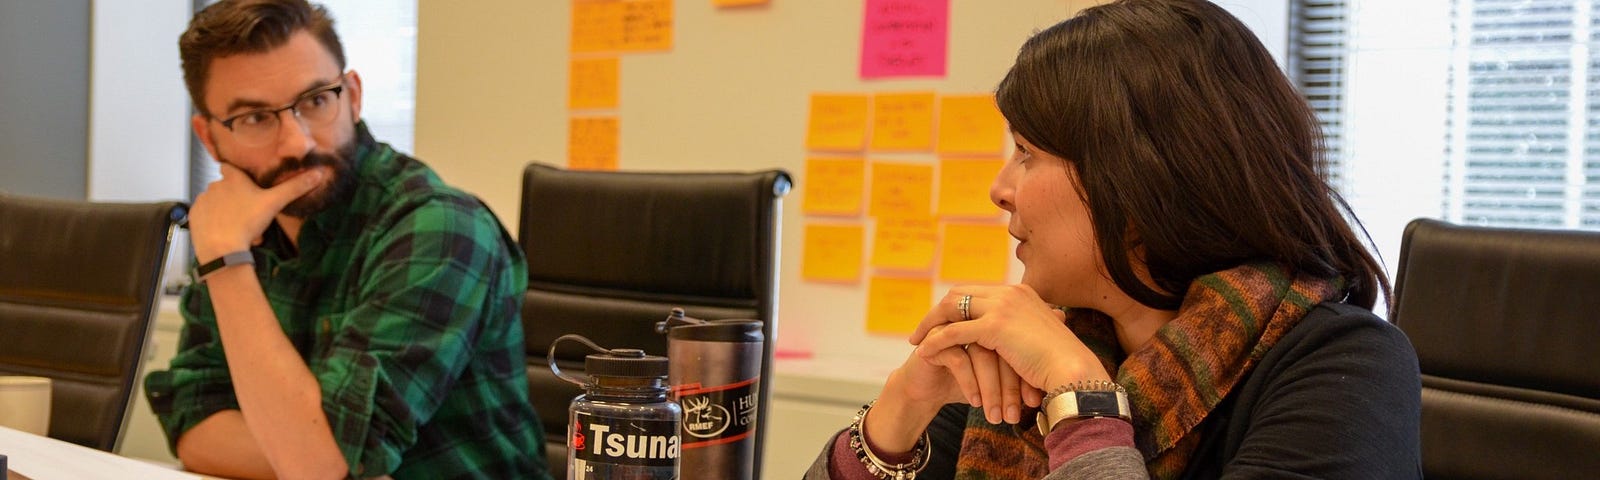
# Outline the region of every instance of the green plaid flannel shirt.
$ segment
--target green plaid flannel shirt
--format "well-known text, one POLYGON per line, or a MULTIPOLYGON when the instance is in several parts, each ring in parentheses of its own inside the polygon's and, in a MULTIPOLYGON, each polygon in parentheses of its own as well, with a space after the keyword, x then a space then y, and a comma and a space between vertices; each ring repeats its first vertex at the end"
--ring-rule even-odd
MULTIPOLYGON (((359 125, 355 191, 352 200, 310 217, 301 230, 298 256, 276 223, 253 251, 261 284, 282 328, 321 385, 324 412, 353 477, 390 474, 397 478, 547 478, 542 427, 529 402, 520 307, 527 280, 523 252, 486 207, 473 196, 445 185, 426 165, 372 140, 364 125, 359 125)), ((152 372, 145 380, 146 392, 174 450, 178 437, 213 413, 238 407, 208 291, 204 283, 193 283, 181 297, 184 324, 178 352, 167 371, 152 372)))

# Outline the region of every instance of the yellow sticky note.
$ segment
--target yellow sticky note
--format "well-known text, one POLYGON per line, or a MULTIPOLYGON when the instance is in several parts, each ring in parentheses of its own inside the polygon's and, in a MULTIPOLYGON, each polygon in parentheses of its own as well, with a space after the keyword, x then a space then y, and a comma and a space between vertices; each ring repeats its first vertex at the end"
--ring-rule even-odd
POLYGON ((996 217, 1003 211, 990 201, 989 191, 991 186, 1006 160, 994 158, 965 158, 957 159, 947 158, 941 160, 939 168, 939 196, 936 210, 938 215, 946 217, 996 217))
POLYGON ((802 212, 811 215, 860 215, 864 201, 865 177, 865 160, 860 158, 813 158, 806 159, 805 178, 800 182, 803 186, 802 212))
POLYGON ((997 155, 1003 153, 1006 130, 1005 121, 995 104, 993 95, 964 95, 960 96, 946 96, 940 99, 937 151, 942 154, 990 154, 997 155))
POLYGON ((1011 242, 1006 225, 950 223, 944 225, 943 244, 940 257, 939 279, 950 282, 1004 283, 1011 255, 1011 242))
POLYGON ((569 75, 569 109, 618 109, 619 83, 619 62, 617 57, 588 59, 575 59, 570 62, 569 75))
POLYGON ((919 217, 929 215, 932 201, 933 166, 928 165, 886 162, 872 162, 869 213, 873 216, 919 217))
POLYGON ((867 127, 869 97, 865 95, 841 94, 813 94, 811 97, 806 146, 810 150, 861 151, 865 143, 867 127))
POLYGON ((673 0, 575 0, 572 5, 571 51, 575 53, 658 51, 670 50, 673 42, 673 0))
POLYGON ((869 281, 866 327, 869 333, 905 335, 911 333, 932 306, 932 281, 928 278, 913 278, 874 276, 869 281))
POLYGON ((930 217, 881 217, 876 220, 871 265, 878 268, 927 271, 931 268, 938 239, 937 221, 930 217))
POLYGON ((809 223, 805 226, 802 273, 803 279, 815 281, 856 282, 860 279, 863 249, 864 231, 862 224, 840 225, 809 223))
POLYGON ((872 150, 889 151, 911 151, 932 149, 932 142, 935 94, 931 92, 923 93, 881 94, 874 97, 873 104, 873 127, 870 144, 872 150))
POLYGON ((618 170, 619 119, 613 115, 603 117, 571 117, 569 127, 568 166, 572 169, 597 170, 618 170))

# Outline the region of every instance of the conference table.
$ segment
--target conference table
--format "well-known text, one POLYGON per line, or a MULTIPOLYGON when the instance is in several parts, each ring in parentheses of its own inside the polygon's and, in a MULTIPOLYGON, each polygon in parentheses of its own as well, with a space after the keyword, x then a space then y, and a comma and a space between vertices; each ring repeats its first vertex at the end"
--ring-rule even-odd
POLYGON ((4 480, 116 480, 136 479, 157 480, 217 480, 213 477, 178 470, 173 466, 166 466, 126 457, 34 434, 0 426, 0 454, 7 457, 7 472, 4 480))

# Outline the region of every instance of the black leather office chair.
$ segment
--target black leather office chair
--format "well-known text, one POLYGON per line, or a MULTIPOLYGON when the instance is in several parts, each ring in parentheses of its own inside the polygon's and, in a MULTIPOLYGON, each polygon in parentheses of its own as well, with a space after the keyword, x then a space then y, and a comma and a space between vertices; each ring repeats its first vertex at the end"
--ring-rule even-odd
MULTIPOLYGON (((664 320, 672 307, 683 307, 693 317, 709 320, 735 318, 762 320, 766 342, 759 393, 758 422, 766 422, 776 324, 778 246, 781 199, 792 183, 781 169, 747 173, 668 173, 569 171, 535 163, 526 167, 523 178, 519 241, 527 254, 530 280, 522 316, 526 335, 531 399, 544 424, 551 469, 558 478, 565 478, 565 437, 569 403, 581 390, 551 374, 545 357, 552 341, 566 333, 581 333, 606 348, 639 348, 655 355, 666 355, 667 337, 655 332, 653 323, 664 320)), ((581 370, 584 350, 557 350, 562 369, 581 370)), ((757 477, 766 428, 756 428, 757 477)))
POLYGON ((174 228, 187 212, 186 205, 176 202, 146 203, 106 203, 32 198, 0 194, 0 340, 0 373, 52 377, 52 409, 48 436, 101 450, 116 450, 128 418, 127 408, 140 373, 144 349, 158 304, 161 274, 174 228))
POLYGON ((1422 376, 1422 438, 1424 473, 1430 479, 1501 479, 1588 478, 1600 471, 1600 319, 1600 232, 1527 230, 1457 226, 1436 220, 1418 219, 1405 228, 1392 319, 1411 338, 1419 357, 1422 376))

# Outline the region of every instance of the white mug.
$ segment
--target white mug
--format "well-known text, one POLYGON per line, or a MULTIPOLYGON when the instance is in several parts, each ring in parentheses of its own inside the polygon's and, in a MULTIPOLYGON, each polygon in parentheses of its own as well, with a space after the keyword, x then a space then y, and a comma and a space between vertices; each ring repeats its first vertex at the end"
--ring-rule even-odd
POLYGON ((47 436, 51 411, 51 379, 46 377, 26 376, 0 376, 0 426, 6 427, 42 436, 47 436))

